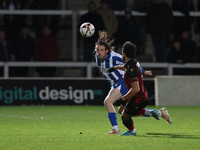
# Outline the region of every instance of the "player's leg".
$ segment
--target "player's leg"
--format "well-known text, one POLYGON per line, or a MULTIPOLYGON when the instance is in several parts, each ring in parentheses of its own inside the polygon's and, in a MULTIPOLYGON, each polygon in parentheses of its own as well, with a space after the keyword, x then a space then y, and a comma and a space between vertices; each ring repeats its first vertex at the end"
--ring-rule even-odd
POLYGON ((160 116, 159 117, 159 112, 157 110, 149 109, 145 108, 147 104, 148 93, 149 92, 145 91, 144 94, 146 96, 138 98, 141 100, 143 99, 143 101, 145 102, 141 103, 141 108, 142 108, 140 112, 137 112, 139 113, 134 116, 135 117, 136 116, 140 116, 151 117, 151 116, 158 120, 159 120, 160 116))
POLYGON ((126 128, 128 129, 125 133, 121 134, 121 136, 126 135, 126 136, 129 135, 129 136, 132 135, 136 135, 136 129, 135 131, 133 120, 131 119, 131 115, 130 115, 123 111, 121 117, 123 123, 126 128))
POLYGON ((162 117, 163 118, 171 125, 172 125, 172 120, 169 114, 167 109, 163 107, 164 108, 162 108, 159 110, 162 117))
POLYGON ((155 119, 159 120, 161 115, 159 110, 144 108, 139 112, 139 113, 135 115, 135 117, 140 116, 150 117, 154 117, 155 119))
POLYGON ((124 125, 124 127, 125 125, 128 129, 129 130, 121 135, 136 135, 136 131, 134 127, 133 120, 132 121, 131 117, 135 116, 145 108, 147 104, 146 102, 140 103, 134 103, 134 100, 129 100, 131 101, 128 101, 122 113, 121 118, 124 125))
POLYGON ((170 125, 172 124, 172 120, 169 114, 167 109, 165 108, 161 108, 160 110, 150 109, 144 108, 136 115, 134 116, 142 116, 151 117, 151 116, 158 120, 160 120, 160 116, 161 117, 167 121, 170 125))
POLYGON ((104 101, 104 104, 106 108, 108 113, 108 117, 111 123, 112 127, 112 131, 107 134, 112 134, 119 133, 119 130, 117 122, 117 117, 115 109, 113 105, 114 102, 119 99, 122 95, 119 89, 112 88, 109 92, 107 96, 104 101))
MULTIPOLYGON (((160 116, 161 117, 167 121, 170 125, 172 124, 172 120, 169 114, 167 109, 165 108, 161 108, 160 110, 146 109, 145 107, 145 113, 149 115, 150 116, 154 117, 155 119, 160 120, 160 116)), ((141 115, 142 114, 142 110, 141 112, 137 115, 141 115)))

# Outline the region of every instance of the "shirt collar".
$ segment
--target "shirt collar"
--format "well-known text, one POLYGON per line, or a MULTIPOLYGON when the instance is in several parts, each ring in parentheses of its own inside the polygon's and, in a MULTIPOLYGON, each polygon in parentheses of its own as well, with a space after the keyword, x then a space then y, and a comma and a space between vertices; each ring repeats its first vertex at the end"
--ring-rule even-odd
POLYGON ((111 53, 109 53, 107 57, 104 59, 99 61, 103 62, 104 60, 107 61, 110 59, 111 55, 111 53))
POLYGON ((109 55, 103 60, 109 60, 110 56, 111 58, 111 53, 107 54, 109 55))

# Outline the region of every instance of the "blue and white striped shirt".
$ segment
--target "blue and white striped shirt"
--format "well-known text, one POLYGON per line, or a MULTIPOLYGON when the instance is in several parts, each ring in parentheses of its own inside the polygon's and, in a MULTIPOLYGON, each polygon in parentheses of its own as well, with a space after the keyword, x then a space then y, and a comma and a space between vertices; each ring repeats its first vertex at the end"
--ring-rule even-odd
POLYGON ((97 53, 98 52, 94 51, 94 56, 96 63, 98 66, 101 72, 106 79, 110 82, 110 83, 112 87, 115 82, 120 80, 123 79, 124 75, 124 71, 120 70, 116 70, 110 73, 107 72, 109 68, 111 68, 115 66, 121 66, 125 64, 125 62, 123 60, 121 55, 120 54, 113 51, 110 53, 109 54, 103 61, 98 58, 97 53))

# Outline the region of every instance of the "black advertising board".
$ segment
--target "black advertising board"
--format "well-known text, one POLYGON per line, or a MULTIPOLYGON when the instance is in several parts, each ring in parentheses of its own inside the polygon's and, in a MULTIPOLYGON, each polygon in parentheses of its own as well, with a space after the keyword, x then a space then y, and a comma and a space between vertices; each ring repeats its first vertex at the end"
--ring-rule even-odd
MULTIPOLYGON (((0 79, 0 105, 102 105, 105 98, 110 89, 110 87, 107 81, 103 79, 96 80, 78 79, 22 79, 0 79)), ((153 83, 148 83, 149 87, 147 89, 152 87, 151 84, 153 83)), ((153 95, 150 92, 149 95, 153 95)))

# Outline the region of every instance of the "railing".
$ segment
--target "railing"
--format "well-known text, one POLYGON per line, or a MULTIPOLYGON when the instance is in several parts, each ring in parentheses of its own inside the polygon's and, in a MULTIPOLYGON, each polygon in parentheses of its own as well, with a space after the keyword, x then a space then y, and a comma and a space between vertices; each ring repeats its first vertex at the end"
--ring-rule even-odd
MULTIPOLYGON (((63 15, 68 15, 72 16, 72 36, 71 34, 72 40, 72 61, 77 61, 77 56, 78 58, 77 51, 77 29, 78 23, 76 22, 79 22, 77 18, 77 16, 83 15, 83 14, 87 12, 87 10, 71 11, 73 10, 0 10, 0 15, 63 15)), ((200 17, 200 12, 193 11, 195 12, 189 12, 189 16, 196 17, 200 17)), ((147 14, 145 13, 141 13, 136 11, 132 11, 132 15, 137 16, 144 16, 147 14)), ((180 16, 185 16, 184 14, 180 12, 174 11, 173 14, 173 16, 182 17, 180 16)), ((115 11, 115 14, 118 16, 124 15, 124 11, 115 11)))
MULTIPOLYGON (((73 10, 11 10, 13 11, 7 10, 0 10, 0 15, 63 15, 68 15, 72 16, 72 36, 71 34, 72 40, 72 61, 77 61, 77 39, 78 25, 77 21, 78 22, 77 16, 83 15, 83 14, 87 12, 87 10, 72 11, 73 10)), ((4 69, 4 78, 9 78, 9 67, 69 67, 86 68, 86 78, 91 79, 92 77, 92 68, 97 66, 96 65, 96 64, 92 62, 93 63, 81 62, 0 62, 0 67, 2 66, 4 69)), ((173 72, 174 68, 200 68, 200 64, 196 63, 190 63, 182 65, 165 63, 141 63, 141 65, 145 68, 163 68, 168 69, 168 75, 173 75, 173 72)), ((145 13, 141 13, 136 11, 132 11, 132 15, 137 16, 144 16, 147 14, 145 13)), ((190 12, 189 15, 193 17, 200 17, 200 12, 190 12)), ((184 16, 184 14, 179 12, 174 11, 172 16, 176 16, 179 17, 184 16)), ((115 14, 119 16, 124 15, 124 11, 115 11, 115 14)))
MULTIPOLYGON (((93 62, 0 62, 0 67, 3 67, 4 72, 4 76, 2 77, 6 78, 4 79, 9 78, 9 67, 67 67, 82 68, 86 68, 86 77, 84 78, 91 79, 92 79, 92 68, 97 67, 97 65, 93 62)), ((168 70, 168 75, 173 75, 173 70, 176 68, 195 68, 200 69, 200 63, 189 63, 181 65, 168 63, 151 63, 147 62, 149 63, 141 63, 141 66, 144 68, 163 68, 168 70)))

